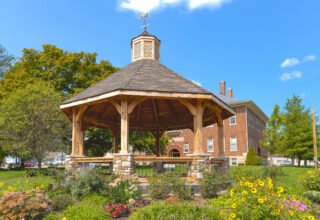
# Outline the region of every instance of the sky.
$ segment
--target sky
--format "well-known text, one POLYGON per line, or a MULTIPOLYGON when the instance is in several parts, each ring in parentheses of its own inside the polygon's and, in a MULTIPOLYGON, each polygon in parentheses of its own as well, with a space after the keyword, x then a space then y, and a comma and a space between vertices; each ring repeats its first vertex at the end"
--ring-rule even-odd
POLYGON ((303 103, 308 107, 315 106, 316 112, 320 112, 320 0, 106 0, 0 0, 0 42, 13 56, 20 57, 23 48, 33 48, 41 50, 41 44, 53 44, 65 50, 72 52, 78 51, 97 52, 99 60, 108 60, 117 67, 123 67, 130 63, 131 55, 130 40, 143 31, 142 22, 139 18, 139 12, 149 13, 148 31, 158 37, 161 41, 161 63, 183 76, 200 84, 205 88, 213 92, 218 92, 220 80, 226 80, 228 88, 232 88, 234 96, 239 99, 251 99, 270 117, 275 103, 283 107, 287 99, 297 94, 304 99, 303 103))

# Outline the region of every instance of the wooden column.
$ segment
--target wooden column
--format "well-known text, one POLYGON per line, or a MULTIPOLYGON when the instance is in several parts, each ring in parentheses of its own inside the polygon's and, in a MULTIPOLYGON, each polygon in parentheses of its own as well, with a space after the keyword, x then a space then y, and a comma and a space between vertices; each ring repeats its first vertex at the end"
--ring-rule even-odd
POLYGON ((216 112, 216 116, 218 120, 217 124, 218 126, 218 145, 219 149, 218 156, 220 157, 224 157, 224 140, 223 142, 224 136, 224 128, 223 121, 221 115, 221 113, 220 112, 216 112))
POLYGON ((128 153, 128 149, 129 131, 129 124, 128 103, 127 98, 122 98, 121 101, 121 152, 119 153, 128 153))
POLYGON ((163 133, 164 132, 159 131, 159 130, 158 128, 154 134, 156 139, 156 149, 157 147, 156 155, 159 157, 161 154, 161 145, 160 138, 162 137, 163 133))
POLYGON ((84 106, 78 109, 74 109, 73 112, 73 118, 72 122, 73 126, 72 139, 72 151, 71 155, 74 156, 83 156, 84 148, 84 127, 82 117, 88 107, 84 106))
POLYGON ((111 132, 112 130, 113 138, 113 153, 118 153, 119 149, 118 150, 119 142, 119 135, 120 131, 117 129, 112 129, 111 132))
POLYGON ((202 121, 203 115, 203 111, 204 109, 201 103, 199 101, 196 106, 196 114, 194 117, 194 154, 202 154, 204 153, 202 143, 202 133, 203 119, 202 121))

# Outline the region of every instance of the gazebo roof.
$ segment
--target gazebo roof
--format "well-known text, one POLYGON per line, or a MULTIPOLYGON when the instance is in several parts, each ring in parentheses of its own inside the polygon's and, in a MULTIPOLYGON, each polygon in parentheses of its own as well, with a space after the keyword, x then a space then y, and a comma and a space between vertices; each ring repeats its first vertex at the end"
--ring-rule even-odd
POLYGON ((90 87, 66 101, 62 104, 66 104, 82 100, 117 91, 133 91, 156 92, 176 93, 195 94, 204 94, 213 95, 210 91, 206 90, 189 80, 176 73, 162 64, 158 61, 149 59, 141 59, 130 64, 103 80, 90 87))

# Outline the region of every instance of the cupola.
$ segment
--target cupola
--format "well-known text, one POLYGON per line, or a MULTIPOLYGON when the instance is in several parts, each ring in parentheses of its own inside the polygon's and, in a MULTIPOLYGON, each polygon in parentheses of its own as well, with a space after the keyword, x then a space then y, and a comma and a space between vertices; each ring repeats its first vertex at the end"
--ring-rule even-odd
POLYGON ((131 40, 132 56, 132 62, 143 59, 148 59, 160 61, 160 42, 161 42, 156 36, 149 34, 146 30, 139 35, 131 40))

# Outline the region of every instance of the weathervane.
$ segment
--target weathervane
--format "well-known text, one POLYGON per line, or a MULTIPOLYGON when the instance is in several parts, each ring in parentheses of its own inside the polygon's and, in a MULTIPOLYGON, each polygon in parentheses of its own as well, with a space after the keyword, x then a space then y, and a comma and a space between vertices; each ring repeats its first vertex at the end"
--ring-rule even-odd
POLYGON ((140 12, 142 13, 139 13, 139 16, 142 21, 143 19, 143 24, 142 28, 143 28, 145 32, 147 32, 148 24, 147 23, 148 13, 144 12, 140 12))

